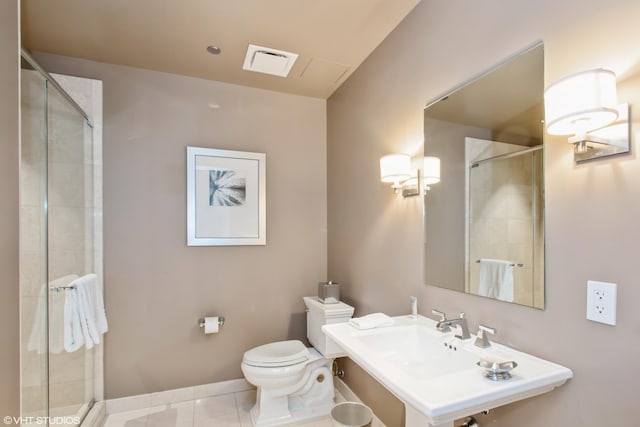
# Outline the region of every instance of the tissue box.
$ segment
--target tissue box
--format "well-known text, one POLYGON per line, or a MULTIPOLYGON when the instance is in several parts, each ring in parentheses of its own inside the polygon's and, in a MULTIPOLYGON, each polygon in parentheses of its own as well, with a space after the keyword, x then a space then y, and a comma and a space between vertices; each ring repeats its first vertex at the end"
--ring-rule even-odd
POLYGON ((340 300, 340 291, 339 284, 338 284, 331 281, 327 282, 320 282, 318 285, 318 297, 320 301, 326 304, 338 303, 340 300))

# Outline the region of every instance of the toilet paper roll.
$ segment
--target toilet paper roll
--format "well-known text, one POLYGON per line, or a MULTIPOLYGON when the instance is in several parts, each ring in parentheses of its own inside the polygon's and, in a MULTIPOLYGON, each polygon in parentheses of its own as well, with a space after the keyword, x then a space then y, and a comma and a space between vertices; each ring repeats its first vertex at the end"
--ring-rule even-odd
POLYGON ((219 331, 219 320, 218 316, 214 316, 216 317, 205 317, 204 320, 204 332, 205 334, 209 334, 218 333, 219 331))

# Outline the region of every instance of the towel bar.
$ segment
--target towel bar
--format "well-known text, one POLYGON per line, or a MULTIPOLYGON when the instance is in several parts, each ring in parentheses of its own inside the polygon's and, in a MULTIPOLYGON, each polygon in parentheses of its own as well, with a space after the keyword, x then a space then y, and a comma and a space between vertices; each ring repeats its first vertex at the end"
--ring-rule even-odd
MULTIPOLYGON (((512 263, 509 265, 516 267, 524 267, 524 264, 520 263, 512 263)), ((480 263, 481 260, 479 259, 475 261, 477 262, 475 263, 480 263)))
POLYGON ((76 289, 76 285, 73 285, 69 286, 63 286, 48 288, 52 291, 59 292, 70 289, 76 289))

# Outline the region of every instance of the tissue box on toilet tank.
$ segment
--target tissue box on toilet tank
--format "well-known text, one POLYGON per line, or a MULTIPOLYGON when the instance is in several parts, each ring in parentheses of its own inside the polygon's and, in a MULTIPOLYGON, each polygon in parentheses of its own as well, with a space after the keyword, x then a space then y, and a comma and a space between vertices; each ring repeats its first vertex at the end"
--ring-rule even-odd
POLYGON ((330 281, 328 282, 320 282, 318 285, 318 299, 322 302, 326 304, 331 304, 340 302, 340 289, 339 284, 330 281))

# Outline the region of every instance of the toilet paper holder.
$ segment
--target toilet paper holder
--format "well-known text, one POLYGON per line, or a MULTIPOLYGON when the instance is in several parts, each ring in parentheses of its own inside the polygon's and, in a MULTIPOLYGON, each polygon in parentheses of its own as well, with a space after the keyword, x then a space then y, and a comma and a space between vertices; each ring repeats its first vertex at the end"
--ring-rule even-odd
MULTIPOLYGON (((205 319, 206 318, 202 317, 198 319, 198 325, 200 328, 204 328, 205 324, 205 319)), ((221 316, 218 317, 218 322, 219 326, 223 326, 225 322, 225 318, 221 316)))

